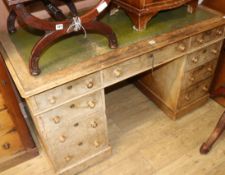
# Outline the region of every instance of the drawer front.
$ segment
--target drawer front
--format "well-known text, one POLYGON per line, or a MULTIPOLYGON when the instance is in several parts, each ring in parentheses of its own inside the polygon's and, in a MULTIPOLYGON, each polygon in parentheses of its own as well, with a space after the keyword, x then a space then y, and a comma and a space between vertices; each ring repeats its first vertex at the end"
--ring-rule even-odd
POLYGON ((11 130, 13 131, 6 133, 8 134, 0 135, 0 160, 3 160, 9 156, 11 156, 21 151, 23 151, 23 149, 24 149, 22 144, 18 133, 14 130, 11 130))
POLYGON ((219 26, 221 27, 218 27, 214 29, 206 31, 192 37, 191 40, 191 48, 195 48, 200 47, 214 40, 216 40, 223 37, 224 35, 224 26, 219 26))
POLYGON ((78 117, 81 115, 84 115, 96 112, 96 111, 104 109, 102 96, 101 91, 99 91, 86 96, 85 96, 70 102, 59 107, 55 109, 49 111, 40 115, 44 120, 44 123, 48 123, 47 124, 49 127, 43 129, 47 132, 52 132, 52 128, 60 129, 64 127, 67 122, 71 119, 78 117))
POLYGON ((5 109, 6 108, 1 92, 0 95, 0 111, 5 109))
POLYGON ((195 84, 200 81, 205 79, 213 75, 217 64, 217 60, 214 60, 210 62, 196 68, 188 72, 186 72, 184 76, 185 76, 184 82, 182 87, 183 89, 195 84))
POLYGON ((33 110, 35 114, 35 112, 39 112, 58 105, 65 102, 65 101, 73 99, 73 98, 83 94, 92 92, 97 89, 101 87, 101 84, 100 73, 96 73, 80 79, 79 79, 61 86, 45 92, 35 96, 34 98, 36 106, 37 107, 32 107, 33 110))
POLYGON ((6 133, 11 130, 15 127, 14 123, 13 123, 9 113, 8 114, 7 110, 3 110, 5 111, 1 111, 0 114, 0 135, 4 134, 5 133, 6 133))
POLYGON ((188 55, 187 59, 186 68, 185 67, 186 71, 187 71, 197 67, 205 63, 211 61, 209 60, 217 59, 219 55, 222 44, 222 41, 221 41, 199 50, 188 55))
POLYGON ((193 102, 199 98, 203 96, 208 94, 208 89, 209 89, 212 78, 211 76, 209 79, 208 77, 208 79, 198 83, 198 84, 195 85, 190 87, 189 88, 182 91, 178 102, 178 108, 181 108, 193 102))
MULTIPOLYGON (((68 122, 64 124, 60 130, 58 127, 53 127, 44 125, 50 128, 45 130, 51 130, 51 132, 46 132, 44 135, 48 149, 50 152, 51 158, 57 170, 59 170, 79 162, 88 157, 89 157, 105 148, 108 146, 106 119, 105 113, 101 112, 97 112, 93 114, 80 117, 70 118, 68 122)), ((41 119, 45 122, 47 122, 46 118, 41 119)))
POLYGON ((172 44, 161 49, 156 50, 143 55, 132 59, 114 66, 113 66, 102 71, 103 77, 104 86, 108 86, 137 74, 145 71, 153 67, 154 66, 167 62, 171 59, 175 57, 178 57, 186 52, 188 48, 188 43, 189 39, 176 43, 172 44))

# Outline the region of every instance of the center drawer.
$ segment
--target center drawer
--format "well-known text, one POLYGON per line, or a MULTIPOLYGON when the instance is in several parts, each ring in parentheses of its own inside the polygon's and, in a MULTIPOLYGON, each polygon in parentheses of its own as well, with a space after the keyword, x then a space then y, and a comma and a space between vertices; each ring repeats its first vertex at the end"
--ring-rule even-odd
POLYGON ((179 57, 185 54, 185 53, 188 49, 188 45, 189 39, 186 39, 181 41, 153 51, 134 58, 126 61, 122 63, 116 65, 103 70, 102 72, 103 76, 103 82, 105 87, 123 80, 150 69, 157 65, 165 63, 177 57, 179 57))

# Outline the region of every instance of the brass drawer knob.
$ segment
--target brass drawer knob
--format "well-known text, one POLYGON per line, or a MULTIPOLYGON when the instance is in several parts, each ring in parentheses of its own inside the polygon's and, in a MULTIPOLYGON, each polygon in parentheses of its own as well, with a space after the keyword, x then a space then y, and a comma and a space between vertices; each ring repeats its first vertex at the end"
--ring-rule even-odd
POLYGON ((10 149, 10 145, 11 147, 10 143, 6 143, 2 145, 3 149, 7 150, 10 149))
POLYGON ((208 92, 208 87, 207 86, 203 86, 202 89, 204 92, 208 92))
POLYGON ((189 95, 185 95, 185 100, 187 101, 191 100, 190 99, 189 95))
POLYGON ((59 137, 59 141, 62 143, 66 141, 66 137, 63 135, 59 137))
POLYGON ((74 87, 71 85, 70 85, 66 87, 68 88, 66 89, 70 90, 74 87))
POLYGON ((212 67, 208 67, 207 70, 207 71, 211 73, 212 71, 213 73, 213 68, 212 67))
POLYGON ((179 44, 177 48, 179 51, 183 52, 187 49, 186 48, 185 44, 181 43, 183 44, 179 44))
POLYGON ((96 140, 94 142, 95 147, 98 148, 100 146, 100 142, 96 140))
POLYGON ((87 85, 86 85, 88 89, 89 89, 93 88, 94 84, 93 80, 89 80, 87 83, 87 85))
POLYGON ((71 104, 70 107, 72 109, 76 107, 75 104, 71 104))
POLYGON ((89 103, 88 104, 89 108, 95 108, 96 104, 95 101, 91 100, 87 102, 89 103))
POLYGON ((216 55, 218 52, 218 50, 216 49, 212 49, 211 52, 212 53, 216 55))
POLYGON ((78 143, 78 146, 82 146, 83 144, 82 140, 81 142, 78 143))
POLYGON ((53 96, 48 99, 48 100, 50 104, 55 104, 56 102, 56 97, 53 96))
POLYGON ((204 42, 204 40, 202 36, 201 38, 197 38, 197 42, 200 44, 203 44, 204 42))
POLYGON ((195 82, 195 78, 193 76, 188 79, 193 82, 194 80, 195 82))
POLYGON ((122 74, 122 70, 120 69, 115 69, 113 72, 113 73, 116 77, 120 77, 122 74))
POLYGON ((97 128, 98 124, 96 121, 92 121, 91 124, 92 129, 93 128, 97 128))
POLYGON ((224 32, 220 29, 216 30, 216 35, 217 35, 221 36, 223 33, 224 32))
POLYGON ((66 162, 67 162, 71 161, 72 157, 72 156, 69 155, 64 158, 66 162))
POLYGON ((54 118, 52 119, 55 124, 56 124, 60 123, 61 119, 59 116, 54 116, 56 117, 52 117, 54 118))
POLYGON ((199 57, 193 57, 192 60, 192 62, 196 64, 199 60, 199 57))

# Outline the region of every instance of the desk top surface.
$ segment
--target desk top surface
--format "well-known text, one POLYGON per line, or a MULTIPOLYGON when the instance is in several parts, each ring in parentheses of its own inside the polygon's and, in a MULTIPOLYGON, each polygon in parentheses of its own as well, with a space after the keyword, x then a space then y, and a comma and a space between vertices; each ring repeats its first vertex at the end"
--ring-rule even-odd
POLYGON ((58 42, 45 51, 41 57, 40 62, 40 67, 42 71, 41 75, 34 77, 29 74, 28 66, 29 58, 32 48, 41 36, 41 34, 36 31, 28 31, 21 29, 11 36, 5 33, 1 33, 0 36, 2 46, 0 50, 2 52, 9 70, 21 94, 25 98, 42 92, 65 83, 106 68, 156 49, 190 36, 199 33, 203 30, 224 24, 225 22, 222 16, 204 8, 200 8, 193 14, 187 13, 185 6, 177 9, 163 12, 160 13, 150 21, 146 30, 141 32, 134 31, 132 28, 132 24, 128 17, 121 11, 112 16, 107 15, 101 20, 103 21, 111 26, 118 38, 119 44, 119 48, 114 50, 109 49, 107 41, 103 36, 94 34, 88 34, 86 39, 82 34, 69 37, 63 39, 58 42), (149 41, 154 39, 157 43, 150 46, 149 41))

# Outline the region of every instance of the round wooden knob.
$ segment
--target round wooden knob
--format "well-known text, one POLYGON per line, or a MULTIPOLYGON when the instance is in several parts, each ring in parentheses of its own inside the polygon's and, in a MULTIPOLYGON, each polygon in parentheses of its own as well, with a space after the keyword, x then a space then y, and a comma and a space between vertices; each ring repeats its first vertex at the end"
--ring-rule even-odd
POLYGON ((183 52, 187 49, 186 48, 185 44, 182 43, 181 45, 180 43, 177 49, 182 52, 183 52))
POLYGON ((93 88, 94 84, 93 80, 89 80, 87 83, 87 88, 89 89, 93 88))
POLYGON ((198 37, 197 41, 199 44, 203 44, 204 42, 204 41, 203 37, 199 38, 198 37))
POLYGON ((100 142, 96 140, 94 143, 94 144, 96 148, 100 146, 100 142))
POLYGON ((113 72, 116 77, 120 77, 122 74, 122 70, 120 69, 115 69, 113 72))
POLYGON ((59 141, 62 143, 66 141, 66 137, 63 135, 59 137, 59 141))
POLYGON ((197 57, 193 57, 192 60, 192 62, 196 64, 199 60, 199 58, 197 57))
POLYGON ((213 72, 213 68, 212 67, 208 67, 207 71, 209 72, 213 72))
POLYGON ((219 29, 216 31, 216 34, 220 36, 221 35, 223 34, 223 31, 219 29))
POLYGON ((60 122, 61 118, 58 116, 56 116, 52 119, 55 124, 61 123, 60 122))
POLYGON ((56 102, 56 97, 53 96, 48 99, 50 104, 55 104, 56 102))
POLYGON ((7 150, 10 149, 10 145, 11 147, 10 143, 6 143, 2 145, 3 149, 7 150))
POLYGON ((80 142, 79 141, 78 146, 82 146, 83 144, 83 142, 80 142))
POLYGON ((92 100, 90 101, 88 101, 88 105, 90 108, 94 108, 96 105, 96 103, 92 100))
POLYGON ((93 128, 97 128, 98 124, 96 121, 91 121, 91 127, 93 128))
POLYGON ((208 87, 207 86, 203 86, 202 89, 204 92, 208 92, 208 87))
POLYGON ((71 104, 70 107, 72 109, 76 107, 75 104, 71 104))
POLYGON ((189 95, 186 95, 185 98, 186 101, 189 101, 190 99, 189 95))
POLYGON ((68 88, 66 89, 70 90, 74 87, 71 85, 70 85, 66 87, 68 88))
POLYGON ((195 82, 195 78, 193 76, 188 79, 193 82, 194 80, 195 82))
POLYGON ((72 158, 73 157, 69 155, 64 158, 66 162, 69 162, 72 158))
POLYGON ((212 53, 216 55, 218 53, 217 49, 212 49, 211 52, 212 53))
POLYGON ((76 123, 72 126, 77 127, 79 126, 79 123, 76 123))

